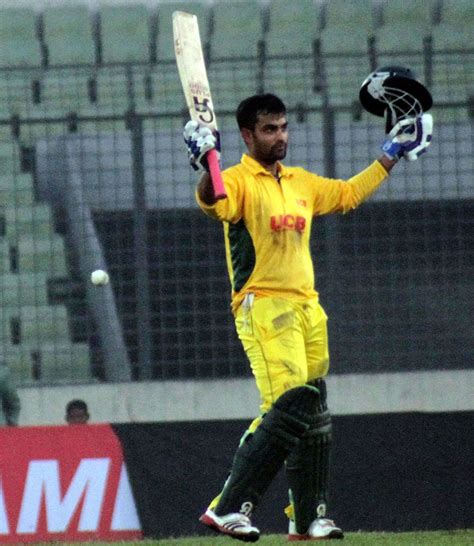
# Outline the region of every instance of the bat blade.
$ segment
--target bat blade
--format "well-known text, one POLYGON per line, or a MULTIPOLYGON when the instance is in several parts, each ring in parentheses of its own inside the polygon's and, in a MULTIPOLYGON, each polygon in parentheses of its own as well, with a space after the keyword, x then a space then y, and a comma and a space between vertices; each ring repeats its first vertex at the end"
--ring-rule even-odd
MULTIPOLYGON (((178 71, 182 85, 184 94, 191 119, 197 121, 200 125, 209 127, 212 131, 217 130, 217 124, 203 53, 197 17, 187 12, 177 11, 173 13, 173 30, 175 54, 178 71)), ((212 149, 207 155, 208 162, 216 199, 221 199, 226 197, 216 151, 212 149)))

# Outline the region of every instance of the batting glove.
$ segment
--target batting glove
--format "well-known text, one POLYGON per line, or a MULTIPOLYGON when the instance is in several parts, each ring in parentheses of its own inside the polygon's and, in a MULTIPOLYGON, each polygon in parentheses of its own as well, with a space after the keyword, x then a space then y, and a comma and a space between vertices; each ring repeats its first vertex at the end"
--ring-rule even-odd
POLYGON ((431 143, 432 138, 433 122, 431 114, 422 114, 422 115, 405 119, 398 122, 389 133, 387 139, 382 146, 382 150, 387 157, 392 160, 397 161, 402 157, 409 161, 413 161, 423 154, 431 143))
POLYGON ((190 164, 194 170, 199 171, 205 170, 209 172, 208 163, 206 157, 207 152, 213 149, 216 149, 218 153, 218 157, 220 157, 220 139, 219 134, 217 131, 213 133, 208 127, 201 126, 195 121, 190 120, 185 126, 183 133, 185 143, 187 147, 190 164))

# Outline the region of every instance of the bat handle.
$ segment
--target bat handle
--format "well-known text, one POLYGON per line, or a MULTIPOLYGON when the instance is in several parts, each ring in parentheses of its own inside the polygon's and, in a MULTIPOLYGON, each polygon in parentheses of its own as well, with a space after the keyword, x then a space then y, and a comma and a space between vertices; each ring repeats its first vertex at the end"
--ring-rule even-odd
POLYGON ((212 149, 207 153, 206 157, 208 161, 209 169, 212 181, 215 197, 216 200, 225 199, 227 195, 223 182, 216 150, 212 149))

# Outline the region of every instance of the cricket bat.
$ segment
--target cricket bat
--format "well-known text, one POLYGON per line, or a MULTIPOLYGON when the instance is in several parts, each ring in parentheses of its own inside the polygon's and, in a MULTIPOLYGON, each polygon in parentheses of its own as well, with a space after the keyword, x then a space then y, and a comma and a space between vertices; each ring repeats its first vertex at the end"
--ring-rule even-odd
MULTIPOLYGON (((173 14, 173 30, 175 54, 179 74, 191 119, 213 130, 217 130, 216 118, 209 85, 203 54, 197 18, 194 14, 176 10, 173 14)), ((217 152, 214 148, 206 154, 213 186, 216 199, 223 199, 227 197, 222 179, 217 152)))

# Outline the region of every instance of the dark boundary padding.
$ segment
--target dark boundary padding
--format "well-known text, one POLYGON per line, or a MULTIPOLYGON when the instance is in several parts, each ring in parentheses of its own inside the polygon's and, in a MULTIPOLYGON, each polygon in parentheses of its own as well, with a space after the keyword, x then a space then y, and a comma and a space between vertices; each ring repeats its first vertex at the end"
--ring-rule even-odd
MULTIPOLYGON (((447 413, 405 413, 334 417, 334 446, 332 463, 330 516, 347 531, 400 531, 467 528, 474 528, 474 514, 472 510, 474 465, 473 412, 447 413)), ((121 442, 145 538, 158 538, 208 533, 197 520, 214 494, 219 490, 227 474, 235 448, 248 423, 244 421, 220 421, 129 424, 112 425, 121 442)), ((286 479, 281 471, 264 498, 253 520, 262 532, 285 533, 287 524, 282 511, 286 503, 286 479)))

